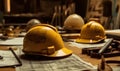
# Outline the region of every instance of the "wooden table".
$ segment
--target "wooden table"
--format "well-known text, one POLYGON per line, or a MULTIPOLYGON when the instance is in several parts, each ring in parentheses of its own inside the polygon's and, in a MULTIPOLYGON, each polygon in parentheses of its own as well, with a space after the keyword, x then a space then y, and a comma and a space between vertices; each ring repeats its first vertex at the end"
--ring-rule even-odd
POLYGON ((15 71, 15 68, 0 68, 0 71, 15 71))
MULTIPOLYGON (((77 55, 84 60, 84 61, 89 62, 94 65, 98 65, 100 63, 101 59, 91 58, 90 56, 83 54, 82 53, 82 49, 80 48, 74 47, 76 46, 73 47, 69 46, 66 44, 65 46, 69 49, 73 51, 74 52, 72 53, 77 55)), ((120 56, 115 56, 117 57, 113 57, 105 58, 105 60, 120 60, 120 56)), ((0 71, 15 71, 15 68, 0 68, 0 71)), ((4 49, 6 49, 4 48, 8 46, 0 46, 0 50, 4 49)), ((116 64, 115 64, 111 64, 109 65, 116 66, 116 64)), ((77 34, 77 36, 78 36, 78 35, 77 34)))

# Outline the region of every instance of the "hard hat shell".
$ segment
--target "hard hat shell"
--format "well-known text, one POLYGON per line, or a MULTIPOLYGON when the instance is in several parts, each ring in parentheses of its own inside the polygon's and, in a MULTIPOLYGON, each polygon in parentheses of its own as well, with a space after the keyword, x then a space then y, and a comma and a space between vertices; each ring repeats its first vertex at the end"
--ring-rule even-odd
POLYGON ((83 19, 80 15, 76 14, 72 14, 68 16, 64 22, 64 24, 63 28, 67 30, 81 30, 81 29, 84 24, 84 20, 83 19))
POLYGON ((41 55, 49 57, 60 57, 67 56, 72 54, 72 51, 68 49, 65 47, 62 39, 56 28, 50 25, 44 24, 40 24, 42 25, 38 25, 30 29, 27 33, 24 38, 23 47, 23 52, 27 54, 32 54, 41 55))
POLYGON ((104 27, 99 23, 95 21, 91 21, 87 23, 82 27, 80 35, 80 38, 77 39, 76 42, 83 43, 97 43, 102 41, 106 38, 105 31, 104 27))
POLYGON ((27 31, 31 28, 36 25, 41 24, 41 22, 37 19, 32 19, 27 22, 26 31, 27 31))

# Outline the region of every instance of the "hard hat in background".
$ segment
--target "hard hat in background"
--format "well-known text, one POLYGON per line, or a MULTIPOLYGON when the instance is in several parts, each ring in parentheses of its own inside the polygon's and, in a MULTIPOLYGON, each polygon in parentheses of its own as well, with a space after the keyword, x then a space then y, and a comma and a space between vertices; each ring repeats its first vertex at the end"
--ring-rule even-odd
POLYGON ((68 49, 65 47, 62 39, 56 28, 50 25, 46 24, 42 24, 38 25, 30 29, 27 33, 24 38, 23 47, 23 52, 26 54, 40 55, 50 57, 62 57, 67 56, 72 54, 72 51, 68 49))
POLYGON ((12 37, 14 37, 14 30, 13 32, 14 26, 10 26, 6 28, 3 33, 3 36, 12 37))
POLYGON ((63 28, 66 30, 81 30, 81 29, 84 24, 84 20, 83 19, 80 15, 76 14, 71 14, 73 15, 69 15, 64 22, 64 24, 63 28))
POLYGON ((97 43, 102 41, 106 38, 105 31, 104 27, 99 23, 95 21, 91 21, 87 23, 82 27, 80 35, 80 38, 77 39, 76 42, 83 43, 97 43))
POLYGON ((41 24, 41 22, 37 19, 32 19, 27 22, 26 31, 27 31, 32 27, 36 25, 41 24))
POLYGON ((87 21, 89 22, 90 21, 95 21, 100 23, 100 19, 98 18, 91 18, 87 21))

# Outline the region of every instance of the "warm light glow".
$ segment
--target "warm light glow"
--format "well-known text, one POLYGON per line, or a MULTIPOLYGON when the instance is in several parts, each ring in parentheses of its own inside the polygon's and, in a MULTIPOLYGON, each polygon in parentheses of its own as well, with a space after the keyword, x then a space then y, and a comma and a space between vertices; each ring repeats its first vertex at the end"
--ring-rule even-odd
POLYGON ((11 9, 10 2, 10 0, 4 0, 5 6, 5 12, 10 13, 11 9))

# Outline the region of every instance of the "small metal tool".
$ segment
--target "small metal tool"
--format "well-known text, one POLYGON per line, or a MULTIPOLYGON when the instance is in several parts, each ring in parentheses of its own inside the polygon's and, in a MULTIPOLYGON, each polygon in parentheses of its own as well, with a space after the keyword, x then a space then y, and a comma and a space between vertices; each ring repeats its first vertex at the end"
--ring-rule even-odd
POLYGON ((100 49, 98 53, 101 54, 104 52, 105 52, 105 51, 109 46, 112 42, 113 40, 113 38, 112 38, 104 45, 106 46, 104 46, 100 49))
POLYGON ((98 66, 98 71, 113 71, 111 67, 106 63, 103 55, 101 57, 101 61, 99 65, 98 66))
MULTIPOLYGON (((9 48, 9 49, 15 57, 18 62, 17 64, 11 65, 0 66, 0 68, 4 68, 11 67, 15 67, 22 66, 22 63, 12 48, 9 48)), ((1 55, 0 58, 2 58, 1 55)))

